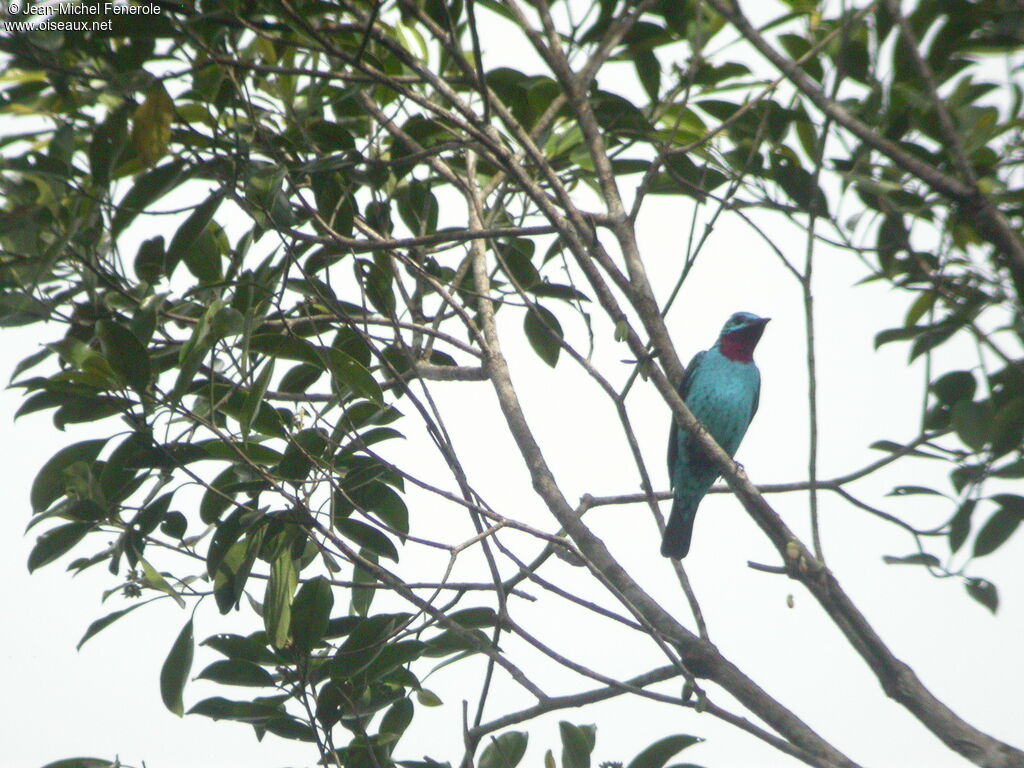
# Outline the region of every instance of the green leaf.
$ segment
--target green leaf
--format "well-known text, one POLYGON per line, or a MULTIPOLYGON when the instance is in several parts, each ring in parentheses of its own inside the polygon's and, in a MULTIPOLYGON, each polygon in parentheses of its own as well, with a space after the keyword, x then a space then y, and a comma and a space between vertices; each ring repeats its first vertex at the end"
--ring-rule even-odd
POLYGON ((590 300, 588 296, 572 286, 552 283, 548 282, 535 283, 528 291, 538 297, 548 297, 571 302, 572 301, 589 302, 590 300))
POLYGON ((652 128, 651 124, 642 111, 630 101, 616 94, 606 91, 596 90, 591 98, 594 113, 596 118, 603 129, 610 134, 618 136, 636 136, 637 134, 648 135, 652 128))
POLYGON ((362 619, 350 633, 334 655, 330 668, 332 678, 349 678, 366 668, 383 650, 396 628, 406 620, 407 614, 382 614, 362 619))
POLYGON ((385 316, 393 315, 397 307, 393 286, 393 274, 382 265, 365 259, 361 259, 355 263, 364 286, 366 296, 375 309, 385 316))
POLYGON ((323 577, 316 577, 301 586, 293 602, 291 612, 291 633, 295 646, 305 653, 311 652, 322 640, 327 630, 330 616, 334 601, 333 591, 330 583, 323 577))
POLYGON ((266 645, 267 638, 263 631, 247 637, 225 633, 214 635, 203 641, 202 645, 211 647, 231 659, 238 659, 252 662, 258 664, 274 664, 278 661, 276 656, 266 645))
POLYGON ((284 648, 288 641, 291 616, 291 605, 297 582, 297 573, 289 549, 285 547, 272 564, 270 575, 267 584, 263 606, 265 627, 271 643, 276 649, 284 648))
POLYGON ((649 745, 630 762, 627 768, 661 768, 680 751, 702 741, 699 737, 679 734, 663 738, 649 745))
POLYGON ((364 620, 360 617, 351 615, 347 615, 334 618, 329 621, 327 630, 325 637, 329 639, 335 639, 347 636, 364 620))
POLYGON ((211 697, 198 703, 189 710, 189 714, 200 714, 216 720, 227 719, 256 724, 266 724, 270 719, 282 716, 282 711, 280 707, 263 701, 234 701, 219 697, 211 697))
MULTIPOLYGON (((114 450, 103 464, 99 476, 99 487, 98 492, 91 489, 85 490, 83 495, 88 495, 97 498, 104 498, 113 504, 123 501, 136 487, 134 481, 138 473, 136 467, 142 465, 153 465, 160 461, 153 461, 154 453, 149 437, 141 433, 133 432, 128 435, 114 450)), ((84 489, 75 489, 80 495, 84 489)))
POLYGON ((233 499, 236 492, 232 488, 238 485, 239 479, 234 466, 228 466, 211 481, 205 491, 199 505, 200 520, 208 525, 216 523, 220 518, 224 511, 233 506, 233 499))
POLYGON ((380 653, 364 670, 363 674, 368 682, 376 681, 395 669, 422 657, 427 645, 420 640, 404 640, 388 644, 380 653))
MULTIPOLYGON (((223 279, 221 260, 223 253, 229 249, 227 238, 222 228, 214 221, 210 221, 201 231, 190 247, 179 253, 190 273, 204 284, 217 283, 223 279)), ((239 318, 238 311, 232 308, 221 308, 214 319, 213 329, 221 331, 221 335, 235 335, 239 332, 238 323, 239 318)))
POLYGON ((171 491, 160 496, 146 505, 143 509, 139 511, 133 520, 132 525, 143 535, 149 535, 159 525, 166 520, 171 502, 176 491, 171 491))
POLYGON ((175 511, 170 511, 160 525, 161 532, 173 538, 183 539, 187 529, 187 519, 182 513, 175 511))
POLYGON ((116 611, 92 622, 76 646, 76 650, 80 650, 83 645, 92 637, 125 615, 145 604, 146 603, 137 603, 127 608, 116 611))
POLYGON ((218 524, 216 530, 211 538, 206 557, 208 575, 212 577, 216 575, 229 550, 234 546, 243 532, 241 518, 245 511, 243 507, 237 507, 227 517, 218 524))
POLYGON ((210 458, 226 461, 239 461, 239 454, 255 464, 265 466, 276 464, 281 460, 282 454, 274 449, 258 443, 244 443, 227 440, 214 439, 199 444, 210 458))
POLYGON ((412 232, 417 235, 427 234, 436 231, 439 213, 438 201, 426 183, 417 181, 413 181, 399 189, 396 195, 398 211, 403 220, 412 232))
POLYGON ((231 306, 226 306, 219 309, 211 321, 211 331, 218 338, 224 338, 241 335, 244 331, 246 322, 245 317, 239 310, 231 306))
POLYGON ((141 280, 153 285, 163 276, 166 264, 166 258, 165 241, 163 235, 159 235, 141 242, 133 264, 136 275, 141 280))
POLYGON ((30 493, 31 506, 34 513, 42 512, 65 493, 65 485, 64 470, 77 462, 84 462, 90 464, 95 461, 109 439, 96 439, 81 442, 65 447, 52 456, 39 471, 33 483, 30 493))
POLYGON ((905 556, 883 556, 883 561, 888 564, 901 564, 922 565, 939 567, 940 563, 939 559, 933 555, 926 553, 916 553, 905 556))
POLYGON ((275 363, 275 359, 272 358, 266 361, 245 398, 238 419, 243 440, 248 440, 249 433, 254 418, 264 400, 265 395, 272 377, 275 363))
POLYGON ((128 138, 127 125, 127 109, 123 107, 111 111, 101 125, 94 131, 89 149, 90 170, 97 186, 105 187, 110 181, 111 170, 120 159, 126 147, 128 138))
MULTIPOLYGON (((76 499, 68 501, 67 506, 61 505, 62 514, 72 518, 76 521, 81 522, 96 522, 105 518, 108 516, 108 510, 101 506, 91 499, 76 499)), ((44 519, 45 515, 40 515, 35 518, 30 525, 35 525, 35 522, 44 519)))
POLYGON ((809 211, 813 210, 822 215, 829 215, 827 198, 811 173, 800 167, 793 161, 785 162, 781 159, 777 160, 773 155, 773 169, 775 173, 775 181, 781 186, 788 196, 804 210, 809 211))
POLYGON ((115 372, 133 389, 140 393, 144 392, 149 385, 152 374, 147 350, 130 330, 121 324, 107 320, 102 320, 97 323, 97 332, 103 354, 115 372))
POLYGON ((160 688, 162 701, 170 711, 180 717, 184 715, 183 698, 183 690, 191 669, 194 651, 193 622, 191 618, 184 626, 175 641, 162 667, 160 677, 160 688))
POLYGON ((111 225, 111 236, 115 238, 132 222, 139 213, 146 210, 150 204, 169 192, 185 179, 187 173, 183 172, 185 165, 184 161, 175 160, 166 164, 152 169, 137 177, 133 186, 119 203, 111 225))
POLYGON ((383 533, 374 526, 349 518, 337 518, 334 523, 334 528, 345 537, 365 548, 379 555, 397 562, 399 558, 398 552, 393 542, 383 533))
MULTIPOLYGON (((812 47, 811 43, 805 38, 795 34, 784 34, 779 36, 779 41, 793 60, 799 60, 809 52, 812 47)), ((800 65, 810 77, 820 82, 824 76, 823 70, 818 56, 812 55, 800 65)))
POLYGON ((524 329, 526 336, 534 350, 541 359, 553 368, 557 363, 561 349, 560 342, 564 336, 562 328, 556 317, 550 311, 536 304, 528 310, 524 319, 524 329))
POLYGON ((532 262, 535 250, 535 245, 532 241, 521 238, 511 238, 501 249, 502 261, 510 277, 514 279, 520 288, 528 291, 541 282, 541 277, 537 269, 532 262))
POLYGON ((424 655, 430 657, 440 657, 462 652, 469 653, 479 652, 482 646, 491 645, 491 639, 479 629, 461 631, 453 629, 449 629, 441 632, 427 641, 428 647, 424 655))
POLYGON ((953 406, 951 414, 953 428, 964 444, 976 451, 981 451, 991 438, 992 414, 989 405, 983 402, 959 401, 953 406))
POLYGON ((322 368, 304 363, 299 363, 290 369, 280 380, 278 387, 279 391, 295 394, 302 394, 319 379, 323 372, 322 368))
POLYGON ((301 483, 310 474, 317 462, 321 461, 324 454, 330 446, 330 439, 328 433, 322 427, 303 429, 291 438, 277 469, 277 474, 284 480, 297 484, 301 483))
MULTIPOLYGON (((13 327, 27 325, 50 318, 52 306, 30 295, 15 293, 0 294, 0 327, 13 327)), ((12 380, 16 377, 17 371, 11 376, 12 380)))
POLYGON ((379 732, 382 736, 391 736, 395 742, 404 733, 412 721, 414 713, 414 706, 410 698, 402 698, 394 703, 384 715, 380 723, 379 732))
POLYGON ((965 580, 965 587, 969 595, 974 599, 990 610, 993 614, 997 611, 999 603, 998 591, 995 585, 987 580, 979 578, 969 578, 965 580))
POLYGON ((150 565, 145 559, 140 557, 139 561, 146 581, 146 585, 164 593, 172 597, 179 606, 184 609, 186 606, 184 599, 174 590, 166 580, 163 575, 150 565))
MULTIPOLYGON (((361 616, 366 616, 377 592, 375 587, 377 579, 372 571, 357 562, 353 569, 353 586, 351 590, 351 612, 361 616)), ((363 547, 359 552, 360 556, 366 560, 374 563, 378 562, 377 555, 363 547)))
POLYGON ((389 427, 375 427, 366 430, 354 436, 344 449, 345 453, 354 454, 380 442, 391 439, 404 439, 404 435, 399 431, 389 427))
POLYGON ((1005 543, 1008 538, 1014 533, 1024 518, 1024 512, 1021 507, 1024 501, 1021 497, 1009 495, 1000 495, 992 498, 1001 504, 1001 508, 989 518, 979 531, 974 543, 973 556, 978 557, 987 555, 993 552, 1005 543))
POLYGON ((131 138, 137 155, 144 165, 152 165, 165 154, 171 135, 171 124, 174 114, 174 104, 161 81, 157 81, 150 89, 145 100, 137 109, 133 118, 131 138))
POLYGON ((188 391, 203 359, 215 341, 210 332, 211 319, 219 308, 219 301, 214 301, 200 317, 194 327, 190 338, 181 346, 178 356, 178 373, 175 384, 170 396, 172 401, 180 400, 188 391))
MULTIPOLYGON (((291 421, 291 415, 287 410, 274 408, 269 402, 265 401, 260 404, 252 421, 252 428, 261 434, 279 438, 287 438, 288 432, 285 426, 285 420, 291 421)), ((239 389, 231 389, 218 384, 208 387, 205 391, 209 396, 211 401, 216 403, 218 410, 236 419, 240 417, 244 400, 244 394, 239 389)), ((259 451, 244 444, 239 449, 244 456, 250 450, 259 451)), ((230 452, 224 450, 233 461, 238 459, 237 454, 231 457, 230 452)), ((208 453, 212 455, 215 449, 208 449, 208 453)))
MULTIPOLYGON (((244 593, 244 588, 256 558, 259 553, 263 538, 263 529, 257 528, 250 531, 243 540, 233 542, 217 564, 214 581, 214 593, 217 604, 222 614, 226 614, 232 607, 236 606, 244 593)), ((212 554, 207 559, 209 569, 211 566, 212 554)))
POLYGON ((225 659, 216 661, 207 666, 197 677, 228 685, 262 687, 272 686, 274 682, 273 676, 261 667, 251 662, 238 659, 225 659))
POLYGON ((1014 479, 1024 478, 1024 459, 1017 459, 1015 460, 996 468, 991 471, 991 476, 996 477, 1014 479))
POLYGON ((333 384, 340 389, 348 389, 382 405, 382 393, 379 385, 367 369, 357 360, 346 352, 335 347, 317 347, 298 337, 264 333, 253 336, 250 341, 250 349, 275 357, 288 359, 310 364, 319 369, 326 370, 331 373, 333 384))
POLYGON ((320 348, 319 353, 324 365, 331 374, 333 385, 342 390, 347 389, 376 403, 383 404, 383 396, 380 386, 366 368, 354 358, 342 351, 332 347, 320 348))
POLYGON ((408 510, 402 498, 394 489, 382 482, 377 481, 345 488, 345 494, 335 493, 335 521, 351 512, 353 503, 362 511, 375 513, 387 525, 401 534, 409 533, 408 510))
POLYGON ((69 523, 48 531, 39 537, 28 558, 28 570, 31 572, 54 561, 72 549, 93 527, 93 523, 69 523))
POLYGON ((962 492, 966 487, 976 485, 982 482, 986 473, 986 467, 981 464, 967 464, 956 467, 950 474, 950 478, 955 488, 958 493, 962 492))
POLYGON ((528 741, 528 733, 511 731, 492 739, 483 751, 478 764, 480 768, 515 768, 521 761, 525 754, 528 741))
POLYGON ((468 629, 476 629, 496 626, 498 618, 494 609, 487 607, 476 607, 463 609, 449 614, 449 619, 456 622, 461 626, 468 629))
POLYGON ((971 526, 971 517, 977 502, 973 499, 968 499, 960 505, 950 522, 949 539, 950 548, 952 553, 957 552, 966 540, 970 532, 971 526))
POLYGON ((23 359, 17 364, 12 372, 10 379, 11 383, 15 382, 20 374, 28 370, 37 365, 49 357, 53 355, 53 350, 46 347, 42 347, 36 352, 23 359))
POLYGON ((890 491, 886 496, 932 495, 944 496, 945 495, 933 489, 921 486, 897 486, 890 491))
POLYGON ((917 298, 911 306, 904 321, 905 325, 909 327, 914 327, 934 305, 937 297, 937 293, 933 291, 926 291, 919 294, 917 298))
POLYGON ((250 338, 250 351, 258 352, 271 357, 287 359, 311 364, 321 369, 325 368, 324 362, 318 354, 316 347, 308 341, 297 336, 274 333, 259 333, 250 338))
POLYGON ((279 737, 307 742, 314 742, 316 738, 314 731, 309 725, 285 714, 282 714, 267 720, 260 725, 279 737))
POLYGON ((913 360, 946 341, 963 326, 963 320, 947 319, 932 326, 923 334, 917 337, 913 342, 909 358, 913 360))
POLYGON ((417 701, 422 705, 428 707, 438 707, 443 705, 443 701, 433 692, 428 689, 420 689, 416 691, 417 701))
POLYGON ((806 156, 810 158, 816 158, 818 154, 819 140, 817 133, 813 124, 804 120, 800 120, 795 123, 795 129, 802 148, 806 156))
POLYGON ((661 70, 660 62, 655 54, 648 50, 635 50, 632 55, 635 69, 645 91, 652 102, 657 102, 660 92, 661 70))
MULTIPOLYGON (((895 257, 899 251, 905 250, 909 241, 907 232, 902 216, 897 212, 885 215, 877 233, 877 245, 879 265, 884 273, 890 274, 893 266, 895 257)), ((876 347, 880 345, 876 342, 876 347)))
POLYGON ((596 740, 596 726, 591 725, 585 726, 578 726, 562 720, 559 724, 562 743, 562 768, 590 768, 591 756, 596 740))
POLYGON ((203 202, 196 207, 176 231, 167 250, 169 266, 167 270, 168 274, 173 271, 173 266, 185 257, 185 254, 191 254, 204 230, 211 221, 223 198, 222 192, 215 191, 203 202))
POLYGON ((1024 517, 1024 497, 1013 494, 1004 494, 991 495, 990 499, 1006 510, 1015 513, 1024 517))
POLYGON ((916 338, 929 331, 930 326, 915 326, 911 327, 903 327, 885 330, 880 332, 875 336, 874 344, 875 350, 886 344, 896 341, 901 341, 916 338))

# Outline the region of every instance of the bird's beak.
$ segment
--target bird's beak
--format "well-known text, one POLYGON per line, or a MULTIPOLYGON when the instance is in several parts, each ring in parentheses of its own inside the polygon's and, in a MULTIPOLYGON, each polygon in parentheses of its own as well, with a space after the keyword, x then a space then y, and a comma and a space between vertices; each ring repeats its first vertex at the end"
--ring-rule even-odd
POLYGON ((771 318, 767 318, 761 317, 763 318, 759 318, 756 322, 757 325, 764 326, 771 320, 771 318))

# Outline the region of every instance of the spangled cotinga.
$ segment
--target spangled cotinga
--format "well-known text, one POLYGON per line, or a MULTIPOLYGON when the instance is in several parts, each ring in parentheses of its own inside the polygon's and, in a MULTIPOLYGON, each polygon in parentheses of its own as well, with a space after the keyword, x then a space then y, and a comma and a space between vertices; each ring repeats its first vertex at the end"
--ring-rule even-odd
MULTIPOLYGON (((729 455, 734 455, 758 407, 761 376, 751 357, 769 319, 738 311, 726 322, 716 343, 710 350, 700 352, 693 358, 679 387, 679 393, 690 410, 729 455)), ((696 511, 700 502, 720 474, 685 430, 678 427, 673 419, 668 450, 668 470, 674 495, 672 508, 665 531, 661 551, 665 557, 682 558, 688 553, 696 511)))

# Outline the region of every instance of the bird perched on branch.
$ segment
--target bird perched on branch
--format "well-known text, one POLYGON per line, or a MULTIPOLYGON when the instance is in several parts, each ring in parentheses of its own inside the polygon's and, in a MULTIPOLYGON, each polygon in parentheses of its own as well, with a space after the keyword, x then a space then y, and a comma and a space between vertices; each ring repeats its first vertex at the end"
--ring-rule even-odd
MULTIPOLYGON (((687 406, 715 440, 730 456, 734 455, 758 407, 760 387, 760 373, 753 361, 753 352, 769 319, 745 312, 736 312, 726 322, 715 345, 709 350, 697 353, 688 366, 678 391, 687 406)), ((686 430, 678 426, 673 418, 668 449, 668 470, 674 495, 672 508, 664 534, 661 550, 663 557, 684 558, 689 550, 696 509, 720 473, 686 430)))

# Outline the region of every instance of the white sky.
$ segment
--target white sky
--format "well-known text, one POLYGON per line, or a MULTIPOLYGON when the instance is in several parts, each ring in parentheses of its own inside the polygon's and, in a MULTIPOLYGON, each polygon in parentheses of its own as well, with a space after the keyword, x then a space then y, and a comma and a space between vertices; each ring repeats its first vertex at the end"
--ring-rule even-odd
MULTIPOLYGON (((76 653, 75 645, 90 622, 121 604, 100 605, 100 593, 119 582, 100 567, 70 580, 59 562, 29 576, 24 565, 37 531, 22 537, 29 518, 28 487, 38 468, 61 446, 94 434, 92 424, 56 433, 46 413, 8 422, 21 401, 16 391, 0 391, 0 433, 10 450, 0 469, 8 494, 8 513, 0 517, 0 573, 6 586, 6 630, 0 643, 0 668, 9 690, 2 707, 0 766, 37 766, 69 756, 114 757, 155 768, 314 765, 313 747, 268 736, 259 744, 247 726, 192 716, 176 719, 159 702, 159 667, 187 615, 167 600, 118 621, 76 653)), ((809 596, 787 579, 747 569, 746 561, 777 562, 770 545, 731 495, 716 495, 702 504, 687 567, 705 613, 712 639, 731 660, 855 761, 867 766, 925 765, 946 768, 969 765, 937 741, 903 709, 885 698, 873 676, 809 596)), ((1024 682, 1024 600, 1016 541, 974 564, 972 572, 997 582, 1003 602, 995 618, 967 596, 959 583, 930 579, 921 568, 883 565, 882 554, 910 554, 913 542, 897 530, 823 492, 822 529, 828 565, 895 653, 911 665, 930 689, 965 719, 994 736, 1018 743, 1021 712, 1017 692, 1024 682)), ((806 399, 800 293, 764 244, 738 220, 723 217, 668 319, 682 360, 711 344, 726 316, 740 308, 773 317, 756 356, 764 378, 760 410, 738 455, 755 483, 801 480, 806 466, 806 399)), ((866 447, 876 439, 910 440, 917 432, 921 363, 906 368, 906 346, 871 347, 875 332, 901 324, 908 299, 879 285, 853 286, 866 272, 851 255, 820 247, 816 270, 821 422, 821 478, 846 473, 881 456, 866 447)), ((637 491, 636 477, 606 400, 569 360, 552 372, 519 340, 519 319, 503 312, 504 343, 529 420, 568 498, 637 491)), ((557 721, 598 724, 594 761, 629 760, 651 741, 675 732, 707 738, 679 759, 705 766, 793 766, 797 762, 705 714, 633 700, 617 700, 584 710, 555 713, 525 726, 532 738, 524 765, 537 765, 548 747, 559 753, 557 721)), ((520 457, 503 426, 489 384, 437 384, 433 390, 473 482, 497 510, 552 530, 556 527, 530 488, 520 457)), ((536 587, 523 587, 542 599, 533 604, 512 603, 523 624, 542 632, 560 650, 611 675, 627 676, 664 664, 652 644, 624 638, 536 587)), ((594 509, 586 519, 642 585, 693 626, 646 507, 594 509)), ((484 664, 469 659, 440 672, 427 683, 447 706, 418 712, 395 756, 458 761, 461 756, 461 698, 474 702, 484 664)), ((676 198, 651 199, 640 223, 641 243, 659 299, 667 297, 683 249, 690 203, 676 198)), ((893 485, 925 484, 948 490, 942 466, 903 461, 851 489, 865 500, 921 523, 938 524, 950 510, 927 497, 882 498, 893 485)), ((663 488, 667 410, 650 387, 641 385, 628 402, 645 458, 659 489, 663 488)), ((40 329, 4 331, 0 376, 50 337, 40 329)), ((414 533, 465 522, 411 493, 414 533)), ((249 632, 258 625, 202 607, 197 614, 197 639, 227 628, 249 632)), ((807 498, 793 493, 770 500, 800 536, 807 535, 807 498)), ((537 681, 551 694, 593 688, 544 662, 537 681)), ((555 562, 541 574, 598 595, 585 573, 555 562)), ((493 718, 529 701, 500 681, 487 714, 493 718)), ((396 459, 436 462, 421 436, 388 449, 396 459)), ((787 252, 802 260, 805 240, 794 230, 769 224, 771 236, 787 252)), ((975 357, 970 345, 949 345, 938 365, 972 367, 975 357)), ((232 692, 199 681, 186 687, 186 708, 203 698, 232 692)), ((597 362, 610 367, 629 355, 625 346, 602 343, 597 362)), ((218 656, 199 648, 193 675, 218 656)), ((611 330, 599 322, 598 338, 610 338, 611 330)), ((713 701, 728 701, 711 687, 713 701)), ((658 690, 679 691, 675 682, 658 690)))

